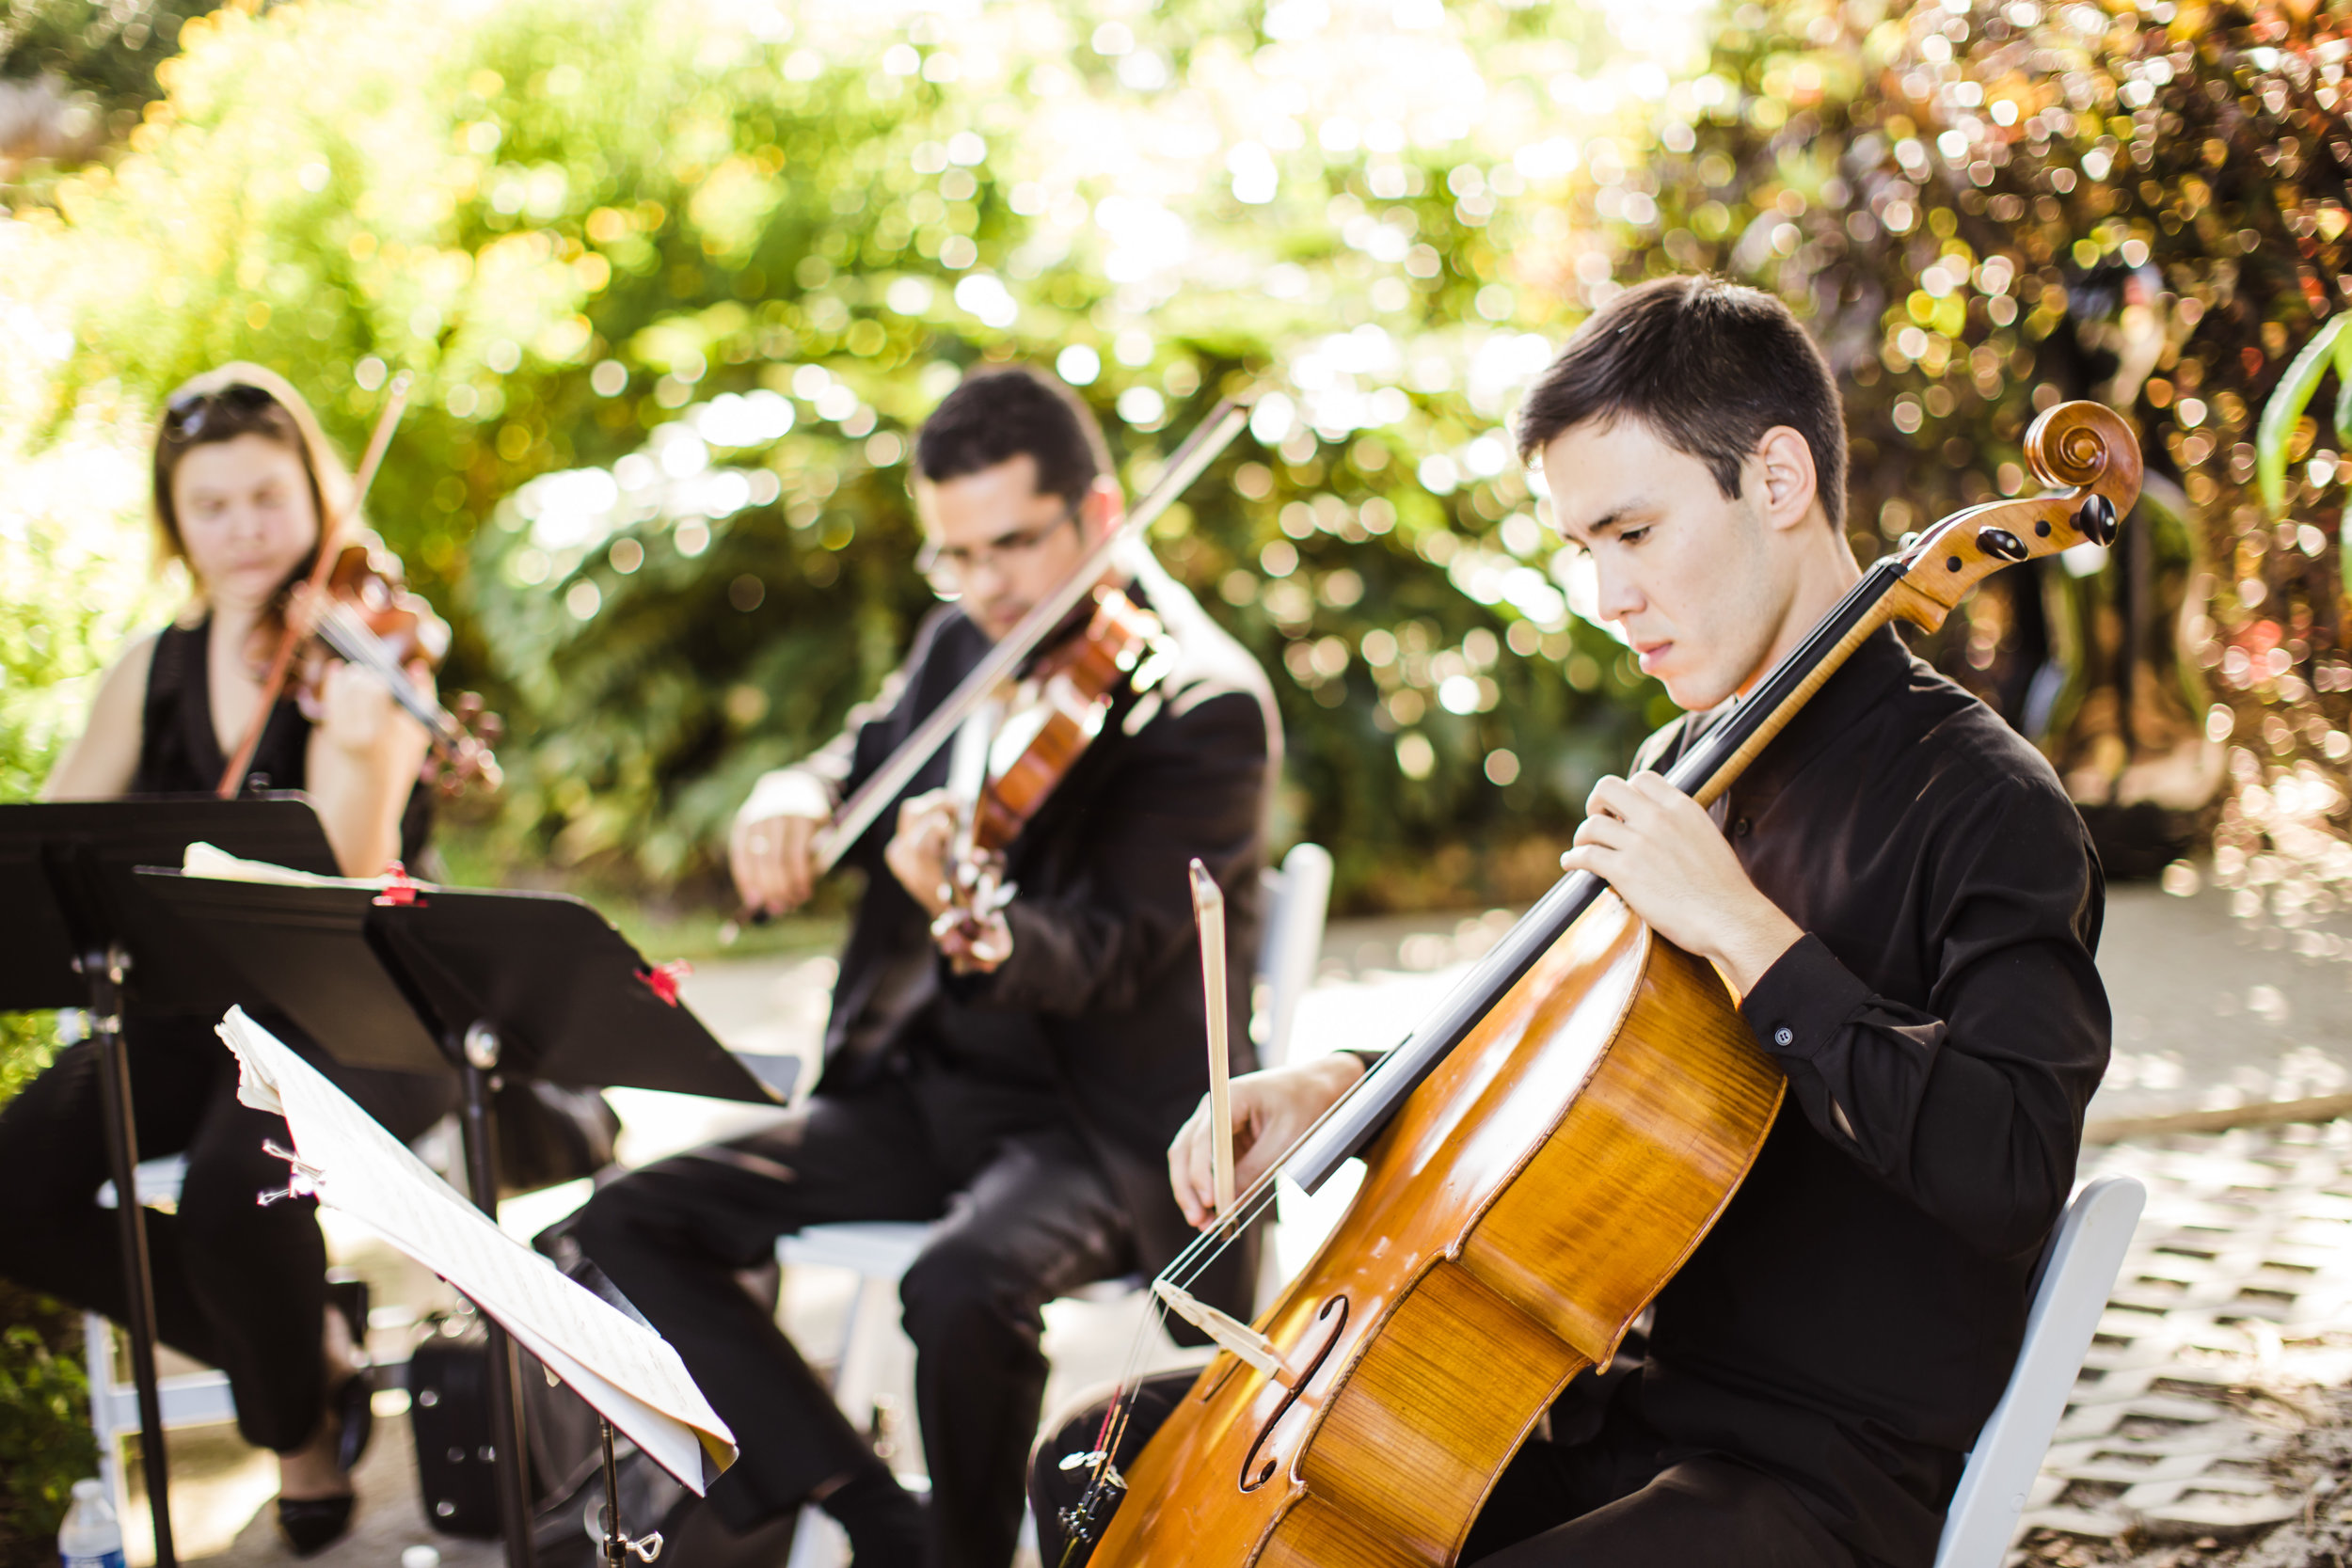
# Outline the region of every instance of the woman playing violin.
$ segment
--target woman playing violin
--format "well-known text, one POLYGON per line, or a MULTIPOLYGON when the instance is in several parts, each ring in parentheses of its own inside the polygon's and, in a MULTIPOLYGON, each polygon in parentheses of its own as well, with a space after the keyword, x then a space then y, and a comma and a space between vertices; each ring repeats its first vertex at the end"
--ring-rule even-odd
MULTIPOLYGON (((159 1337, 228 1373, 244 1437, 278 1456, 280 1522, 297 1550, 314 1551, 346 1528, 354 1499, 349 1475, 369 1427, 367 1379, 358 1375, 365 1291, 343 1288, 331 1313, 324 1244, 310 1199, 257 1206, 255 1193, 285 1184, 285 1168, 261 1147, 289 1140, 283 1122, 237 1102, 235 1065, 203 1019, 138 1013, 126 1019, 139 1151, 149 1159, 182 1152, 188 1164, 177 1212, 149 1219, 159 1337)), ((256 365, 230 364, 189 382, 169 400, 155 438, 153 502, 160 557, 184 562, 194 591, 175 624, 135 641, 103 676, 86 729, 54 768, 43 792, 53 800, 212 793, 264 704, 264 673, 296 585, 320 547, 323 518, 346 505, 349 482, 305 402, 282 378, 256 365)), ((306 792, 344 874, 365 877, 421 849, 428 796, 416 786, 428 744, 424 729, 397 707, 381 681, 329 661, 310 693, 278 700, 267 714, 240 788, 306 792)), ((105 1176, 94 1048, 72 1046, 0 1115, 0 1264, 19 1282, 119 1318, 121 1285, 110 1222, 93 1199, 105 1176)), ((312 1052, 312 1059, 401 1136, 414 1136, 447 1110, 449 1090, 437 1080, 342 1069, 312 1052)))
MULTIPOLYGON (((170 400, 154 450, 155 515, 162 556, 186 564, 195 591, 176 625, 136 641, 104 675, 86 730, 55 768, 43 794, 57 800, 211 790, 262 705, 267 658, 289 610, 290 588, 313 560, 326 507, 342 505, 348 482, 306 405, 284 381, 256 365, 231 365, 191 382, 170 400)), ((401 714, 383 682, 334 660, 308 704, 282 698, 271 711, 241 789, 301 790, 310 796, 345 875, 372 877, 403 853, 404 823, 427 747, 425 731, 401 714)), ((408 673, 421 686, 430 673, 420 662, 408 673)))

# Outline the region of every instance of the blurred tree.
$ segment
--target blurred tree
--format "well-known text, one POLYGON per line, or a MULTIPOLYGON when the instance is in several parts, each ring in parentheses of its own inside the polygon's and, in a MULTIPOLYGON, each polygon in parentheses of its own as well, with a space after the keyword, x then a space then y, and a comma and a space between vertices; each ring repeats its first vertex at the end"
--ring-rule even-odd
POLYGON ((87 1375, 75 1351, 81 1340, 80 1314, 52 1300, 28 1294, 0 1280, 0 1563, 8 1568, 42 1568, 57 1560, 56 1535, 71 1502, 72 1484, 97 1470, 97 1451, 88 1424, 87 1375))
POLYGON ((353 446, 392 370, 415 370, 421 393, 375 492, 374 519, 461 630, 451 683, 485 682, 511 721, 510 787, 493 826, 515 862, 628 867, 663 880, 710 870, 719 832, 751 774, 818 740, 897 657, 928 599, 913 574, 903 462, 911 430, 965 366, 1016 356, 1057 364, 1101 408, 1131 484, 1222 390, 1266 385, 1252 435, 1162 526, 1162 556, 1279 670, 1294 757, 1283 831, 1333 844, 1350 899, 1392 905, 1532 893, 1589 786, 1657 717, 1656 695, 1606 636, 1573 617, 1500 422, 1507 397, 1549 356, 1552 302, 1502 282, 1503 260, 1545 214, 1511 155, 1548 110, 1541 85, 1611 44, 1593 17, 1546 31, 1522 13, 1412 8, 1334 40, 1311 6, 1248 18, 1213 4, 1109 24, 1074 6, 1009 6, 970 20, 880 16, 804 33, 781 10, 612 0, 593 9, 523 0, 497 8, 321 5, 195 19, 123 160, 57 183, 34 248, 78 339, 55 407, 102 393, 151 400, 202 365, 246 356, 287 368, 353 446))
POLYGON ((85 160, 109 141, 119 142, 138 121, 141 109, 162 94, 155 68, 169 56, 183 21, 214 9, 220 0, 0 0, 0 188, 31 177, 46 164, 85 160))
MULTIPOLYGON (((135 507, 139 476, 114 460, 126 441, 136 442, 144 420, 94 397, 35 451, 25 440, 40 423, 41 389, 72 340, 0 307, 0 803, 33 798, 59 748, 78 726, 99 672, 134 630, 161 617, 174 595, 145 570, 143 531, 119 526, 117 515, 135 507)), ((76 1312, 0 1282, 0 1568, 32 1568, 56 1560, 55 1533, 70 1502, 71 1483, 95 1470, 76 1312)), ((56 1014, 0 1012, 0 1104, 51 1062, 59 1040, 56 1014)))
POLYGON ((1207 0, 1122 20, 1041 0, 969 18, 868 16, 816 33, 777 7, 608 0, 593 11, 520 0, 490 10, 317 6, 197 19, 122 162, 56 184, 33 253, 78 338, 54 408, 103 394, 138 403, 201 365, 243 354, 289 368, 354 445, 392 369, 418 371, 424 393, 378 489, 377 520, 461 629, 453 680, 487 683, 515 725, 513 785, 492 826, 509 859, 693 878, 752 773, 807 747, 880 678, 929 601, 912 576, 903 461, 912 428, 964 367, 1016 356, 1057 364, 1101 408, 1131 485, 1223 389, 1266 388, 1247 442, 1162 523, 1162 557, 1279 670, 1293 756, 1283 829, 1339 849, 1344 897, 1371 906, 1530 892, 1590 784, 1664 708, 1613 641, 1570 611, 1578 585, 1500 428, 1509 402, 1581 313, 1633 277, 1706 265, 1774 288, 1813 320, 1847 386, 1855 458, 1851 528, 1866 557, 1947 510, 2026 484, 2018 444, 2035 410, 2071 395, 2116 402, 2152 432, 2150 495, 2125 546, 1997 579, 1930 650, 2049 750, 2122 873, 2178 855, 2222 765, 2208 685, 2272 625, 2291 660, 2325 647, 2288 618, 2210 616, 2206 579, 2313 558, 2247 508, 2251 410, 2335 281, 2305 250, 2335 244, 2308 117, 2333 92, 2330 24, 2073 7, 1740 6, 1692 53, 1660 47, 1661 18, 1628 7, 1241 10, 1207 0))
POLYGON ((2066 398, 2095 397, 2126 411, 2148 434, 2149 482, 2142 506, 2113 553, 2089 549, 1998 577, 1924 649, 2047 750, 2091 824, 2112 876, 2151 875, 2185 850, 2210 820, 2229 724, 2208 715, 2210 673, 2225 657, 2209 612, 2215 567, 2236 548, 2253 450, 2239 439, 2284 341, 2273 321, 2309 310, 2280 202, 2307 199, 2276 172, 2282 115, 2252 83, 2292 67, 2259 41, 2287 24, 2269 15, 2234 32, 2156 0, 2149 7, 1739 6, 1713 38, 1711 70, 1669 92, 1634 138, 1584 154, 1593 178, 1557 225, 1557 244, 1513 258, 1594 303, 1629 277, 1705 266, 1773 289, 1809 316, 1843 383, 1853 453, 1849 526, 1865 561, 1946 513, 2028 486, 2021 438, 2036 412, 2066 398))

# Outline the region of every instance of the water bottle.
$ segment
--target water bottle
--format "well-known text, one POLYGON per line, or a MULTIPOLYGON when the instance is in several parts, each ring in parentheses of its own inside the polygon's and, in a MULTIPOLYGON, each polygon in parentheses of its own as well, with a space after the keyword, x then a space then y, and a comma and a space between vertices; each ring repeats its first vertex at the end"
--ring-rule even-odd
POLYGON ((62 1568, 126 1568, 120 1528, 100 1480, 87 1479, 75 1482, 72 1489, 73 1502, 59 1532, 58 1546, 62 1568))

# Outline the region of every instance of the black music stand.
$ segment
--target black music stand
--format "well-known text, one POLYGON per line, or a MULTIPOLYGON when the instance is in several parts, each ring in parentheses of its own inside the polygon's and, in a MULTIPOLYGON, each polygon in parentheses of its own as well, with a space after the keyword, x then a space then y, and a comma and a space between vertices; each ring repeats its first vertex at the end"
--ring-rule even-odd
MULTIPOLYGON (((423 887, 307 887, 196 878, 162 869, 142 871, 137 880, 186 923, 211 932, 258 995, 338 1060, 356 1067, 460 1073, 469 1196, 495 1218, 498 1191, 491 1096, 496 1075, 509 1072, 578 1086, 650 1088, 768 1104, 777 1098, 729 1053, 675 997, 675 987, 591 907, 570 895, 423 887)), ((492 1411, 501 1525, 509 1568, 528 1568, 532 1561, 525 1430, 517 1370, 507 1331, 485 1312, 495 1397, 492 1411)))
POLYGON ((126 993, 143 1010, 217 1012, 243 998, 208 950, 150 903, 132 874, 134 866, 178 861, 188 843, 204 840, 232 853, 327 875, 337 872, 332 851, 308 800, 294 794, 226 801, 185 797, 0 805, 0 1011, 87 1006, 99 1050, 108 1164, 115 1189, 127 1322, 158 1568, 175 1568, 177 1559, 169 1523, 167 1465, 155 1367, 152 1278, 135 1173, 138 1159, 131 1082, 120 1022, 126 993))

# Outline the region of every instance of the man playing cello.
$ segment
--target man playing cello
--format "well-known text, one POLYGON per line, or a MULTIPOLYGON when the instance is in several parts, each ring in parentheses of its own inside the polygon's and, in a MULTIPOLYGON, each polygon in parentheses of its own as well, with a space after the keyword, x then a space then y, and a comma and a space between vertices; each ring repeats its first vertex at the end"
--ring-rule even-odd
MULTIPOLYGON (((1843 531, 1846 453, 1840 408, 1826 363, 1789 311, 1769 295, 1706 277, 1678 277, 1629 289, 1589 319, 1526 399, 1518 432, 1523 456, 1542 464, 1561 532, 1596 564, 1599 607, 1686 713, 1642 748, 1632 777, 1601 781, 1565 866, 1598 875, 1662 938, 1715 965, 1789 1087, 1761 1154, 1716 1224, 1659 1296, 1645 1347, 1574 1382, 1488 1496, 1458 1560, 1516 1567, 1927 1566, 1968 1449, 2003 1390, 2021 1342, 2036 1259, 2071 1190, 2084 1111, 2108 1056, 2108 1006, 2093 962, 2104 881, 2081 823, 2046 761, 1988 709, 1910 655, 1888 628, 1868 637, 1708 812, 1659 775, 1811 630, 1861 576, 1843 531)), ((1236 1081, 1231 1095, 1243 1184, 1265 1171, 1366 1069, 1345 1052, 1236 1081)), ((1092 1447, 1099 1409, 1049 1437, 1031 1481, 1048 1563, 1059 1562, 1057 1513, 1086 1477, 1054 1462, 1092 1447)), ((1204 1106, 1168 1151, 1172 1187, 1196 1225, 1208 1219, 1212 1142, 1204 1106)), ((1124 1459, 1171 1397, 1147 1387, 1120 1447, 1124 1459)))
MULTIPOLYGON (((815 1499, 847 1527, 859 1568, 1010 1562, 1021 1519, 1021 1476, 1046 1381, 1040 1308, 1057 1294, 1140 1267, 1154 1272, 1184 1243, 1186 1228, 1163 1180, 1161 1151, 1206 1086, 1201 994, 1185 867, 1200 857, 1234 902, 1229 953, 1253 953, 1265 807, 1279 736, 1264 674, 1178 587, 1159 574, 1125 587, 1165 624, 1173 663, 1148 693, 1120 696, 1094 741, 1010 847, 1007 871, 1017 892, 980 942, 934 935, 957 819, 945 752, 930 760, 895 814, 847 853, 868 876, 841 965, 816 1094, 778 1129, 650 1165, 598 1192, 573 1232, 584 1250, 673 1344, 739 1437, 742 1458, 710 1492, 719 1518, 738 1533, 815 1499), (856 1220, 939 1222, 900 1287, 906 1326, 917 1347, 917 1404, 932 1488, 929 1523, 735 1275, 772 1258, 776 1237, 807 1225, 856 1220)), ((806 899, 817 869, 813 841, 835 807, 1117 524, 1122 505, 1100 430, 1073 394, 1041 372, 1013 369, 975 373, 935 410, 914 443, 914 498, 928 538, 923 566, 947 604, 924 621, 907 661, 833 744, 800 765, 764 776, 738 816, 729 848, 737 886, 750 906, 780 913, 806 899)), ((1216 1291, 1230 1306, 1248 1301, 1248 1268, 1239 1254, 1216 1291)))

